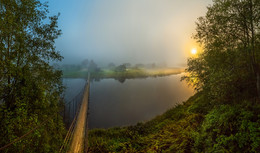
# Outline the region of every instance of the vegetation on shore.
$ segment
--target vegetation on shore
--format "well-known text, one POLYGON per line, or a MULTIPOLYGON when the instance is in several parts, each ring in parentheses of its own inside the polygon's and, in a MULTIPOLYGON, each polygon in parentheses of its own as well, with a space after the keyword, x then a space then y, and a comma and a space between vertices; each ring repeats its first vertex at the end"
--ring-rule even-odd
MULTIPOLYGON (((178 74, 184 72, 184 69, 180 68, 158 68, 154 69, 136 68, 126 68, 126 69, 122 71, 118 71, 114 69, 110 69, 106 68, 107 69, 101 69, 98 71, 90 71, 91 77, 92 78, 116 78, 114 79, 123 78, 141 78, 150 77, 165 76, 174 74, 178 74)), ((87 70, 66 70, 68 71, 63 71, 63 77, 66 78, 86 78, 88 74, 89 71, 87 70)))
POLYGON ((199 92, 181 105, 176 106, 162 115, 146 123, 139 123, 134 126, 106 129, 94 129, 89 132, 89 147, 90 152, 234 152, 238 153, 251 152, 260 152, 260 64, 260 26, 259 22, 260 16, 260 0, 214 0, 212 5, 208 7, 207 16, 198 18, 196 33, 194 37, 203 47, 203 52, 188 60, 187 76, 182 77, 199 92))
POLYGON ((259 152, 260 146, 260 133, 259 128, 260 120, 259 113, 260 105, 256 101, 252 106, 252 101, 241 101, 234 103, 224 104, 211 104, 209 100, 202 91, 193 96, 181 105, 179 105, 169 110, 162 115, 157 117, 150 121, 132 126, 112 128, 108 129, 94 129, 89 131, 89 151, 92 152, 171 152, 242 152, 259 152))

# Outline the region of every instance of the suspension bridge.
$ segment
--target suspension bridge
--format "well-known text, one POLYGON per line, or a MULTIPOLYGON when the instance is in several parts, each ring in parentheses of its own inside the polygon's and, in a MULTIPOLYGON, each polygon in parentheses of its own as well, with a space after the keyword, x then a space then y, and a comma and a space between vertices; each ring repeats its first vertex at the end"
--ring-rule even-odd
MULTIPOLYGON (((63 118, 65 125, 68 130, 65 138, 62 145, 61 146, 59 152, 62 153, 86 153, 88 150, 88 139, 87 141, 88 135, 88 110, 90 83, 90 77, 88 74, 88 78, 84 87, 72 100, 66 103, 64 103, 64 108, 62 112, 58 113, 59 114, 63 116, 63 118)), ((19 141, 21 141, 27 137, 40 127, 45 125, 49 120, 46 120, 39 125, 34 128, 30 130, 25 134, 17 138, 11 142, 1 147, 0 148, 0 152, 10 147, 15 143, 19 141)))
POLYGON ((88 148, 88 140, 87 142, 88 134, 88 121, 87 123, 88 113, 89 92, 90 86, 90 77, 88 77, 88 79, 85 85, 85 86, 80 93, 76 96, 69 102, 65 104, 64 109, 64 121, 68 130, 66 137, 65 137, 63 145, 61 147, 59 152, 70 153, 80 153, 87 152, 88 148))

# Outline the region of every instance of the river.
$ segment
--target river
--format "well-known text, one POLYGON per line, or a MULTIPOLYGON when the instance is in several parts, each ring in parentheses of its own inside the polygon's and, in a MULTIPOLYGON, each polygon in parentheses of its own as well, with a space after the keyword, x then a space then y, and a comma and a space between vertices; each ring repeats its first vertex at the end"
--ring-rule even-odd
MULTIPOLYGON (((133 125, 139 122, 147 121, 163 113, 176 105, 181 103, 189 98, 194 92, 192 88, 188 86, 184 81, 180 83, 180 79, 183 74, 177 74, 179 75, 174 75, 154 78, 152 77, 141 79, 128 79, 124 81, 118 81, 114 79, 104 79, 97 81, 92 81, 90 85, 89 117, 89 128, 106 128, 118 126, 122 126, 133 125)), ((63 81, 66 83, 67 87, 64 98, 68 100, 77 94, 84 86, 85 80, 81 79, 64 79, 63 81)))

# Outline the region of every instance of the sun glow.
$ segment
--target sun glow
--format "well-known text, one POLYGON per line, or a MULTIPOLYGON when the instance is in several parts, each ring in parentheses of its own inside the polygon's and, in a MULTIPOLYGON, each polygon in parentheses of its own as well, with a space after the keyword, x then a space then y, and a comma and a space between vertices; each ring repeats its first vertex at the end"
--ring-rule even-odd
POLYGON ((197 55, 197 49, 193 48, 191 51, 191 54, 195 55, 196 53, 197 55))

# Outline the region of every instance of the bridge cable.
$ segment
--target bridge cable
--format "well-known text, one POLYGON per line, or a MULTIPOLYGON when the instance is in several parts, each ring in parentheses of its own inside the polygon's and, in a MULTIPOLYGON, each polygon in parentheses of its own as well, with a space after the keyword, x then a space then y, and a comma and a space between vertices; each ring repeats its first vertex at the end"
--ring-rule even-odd
POLYGON ((20 137, 19 137, 13 141, 0 148, 0 151, 8 147, 14 143, 22 139, 33 132, 34 131, 43 125, 48 121, 50 120, 47 120, 41 123, 41 124, 37 126, 33 129, 32 129, 28 132, 22 136, 20 137))
MULTIPOLYGON (((70 143, 67 142, 70 141, 72 134, 73 132, 74 134, 74 130, 75 126, 79 111, 80 111, 80 107, 82 104, 82 99, 81 102, 77 109, 76 114, 74 117, 73 122, 72 122, 68 131, 64 140, 63 144, 60 149, 59 152, 60 153, 61 153, 64 148, 65 150, 66 145, 70 143)), ((83 86, 83 95, 84 97, 84 92, 88 84, 88 81, 85 86, 84 88, 83 86)), ((77 95, 78 97, 81 93, 81 92, 77 95)), ((68 104, 72 102, 67 102, 69 103, 65 103, 68 104)), ((82 98, 83 100, 83 97, 82 98)))
MULTIPOLYGON (((6 148, 7 148, 16 142, 22 139, 27 136, 33 132, 37 129, 41 127, 43 125, 48 121, 51 120, 50 118, 49 120, 47 120, 43 122, 39 125, 29 131, 25 134, 20 137, 17 138, 13 141, 7 144, 0 148, 0 151, 5 149, 6 148)), ((80 92, 76 97, 80 95, 82 93, 80 92)), ((65 103, 67 104, 71 103, 72 101, 69 102, 69 103, 65 103)), ((76 115, 74 118, 75 120, 76 115)), ((84 87, 83 89, 85 89, 84 87)))

